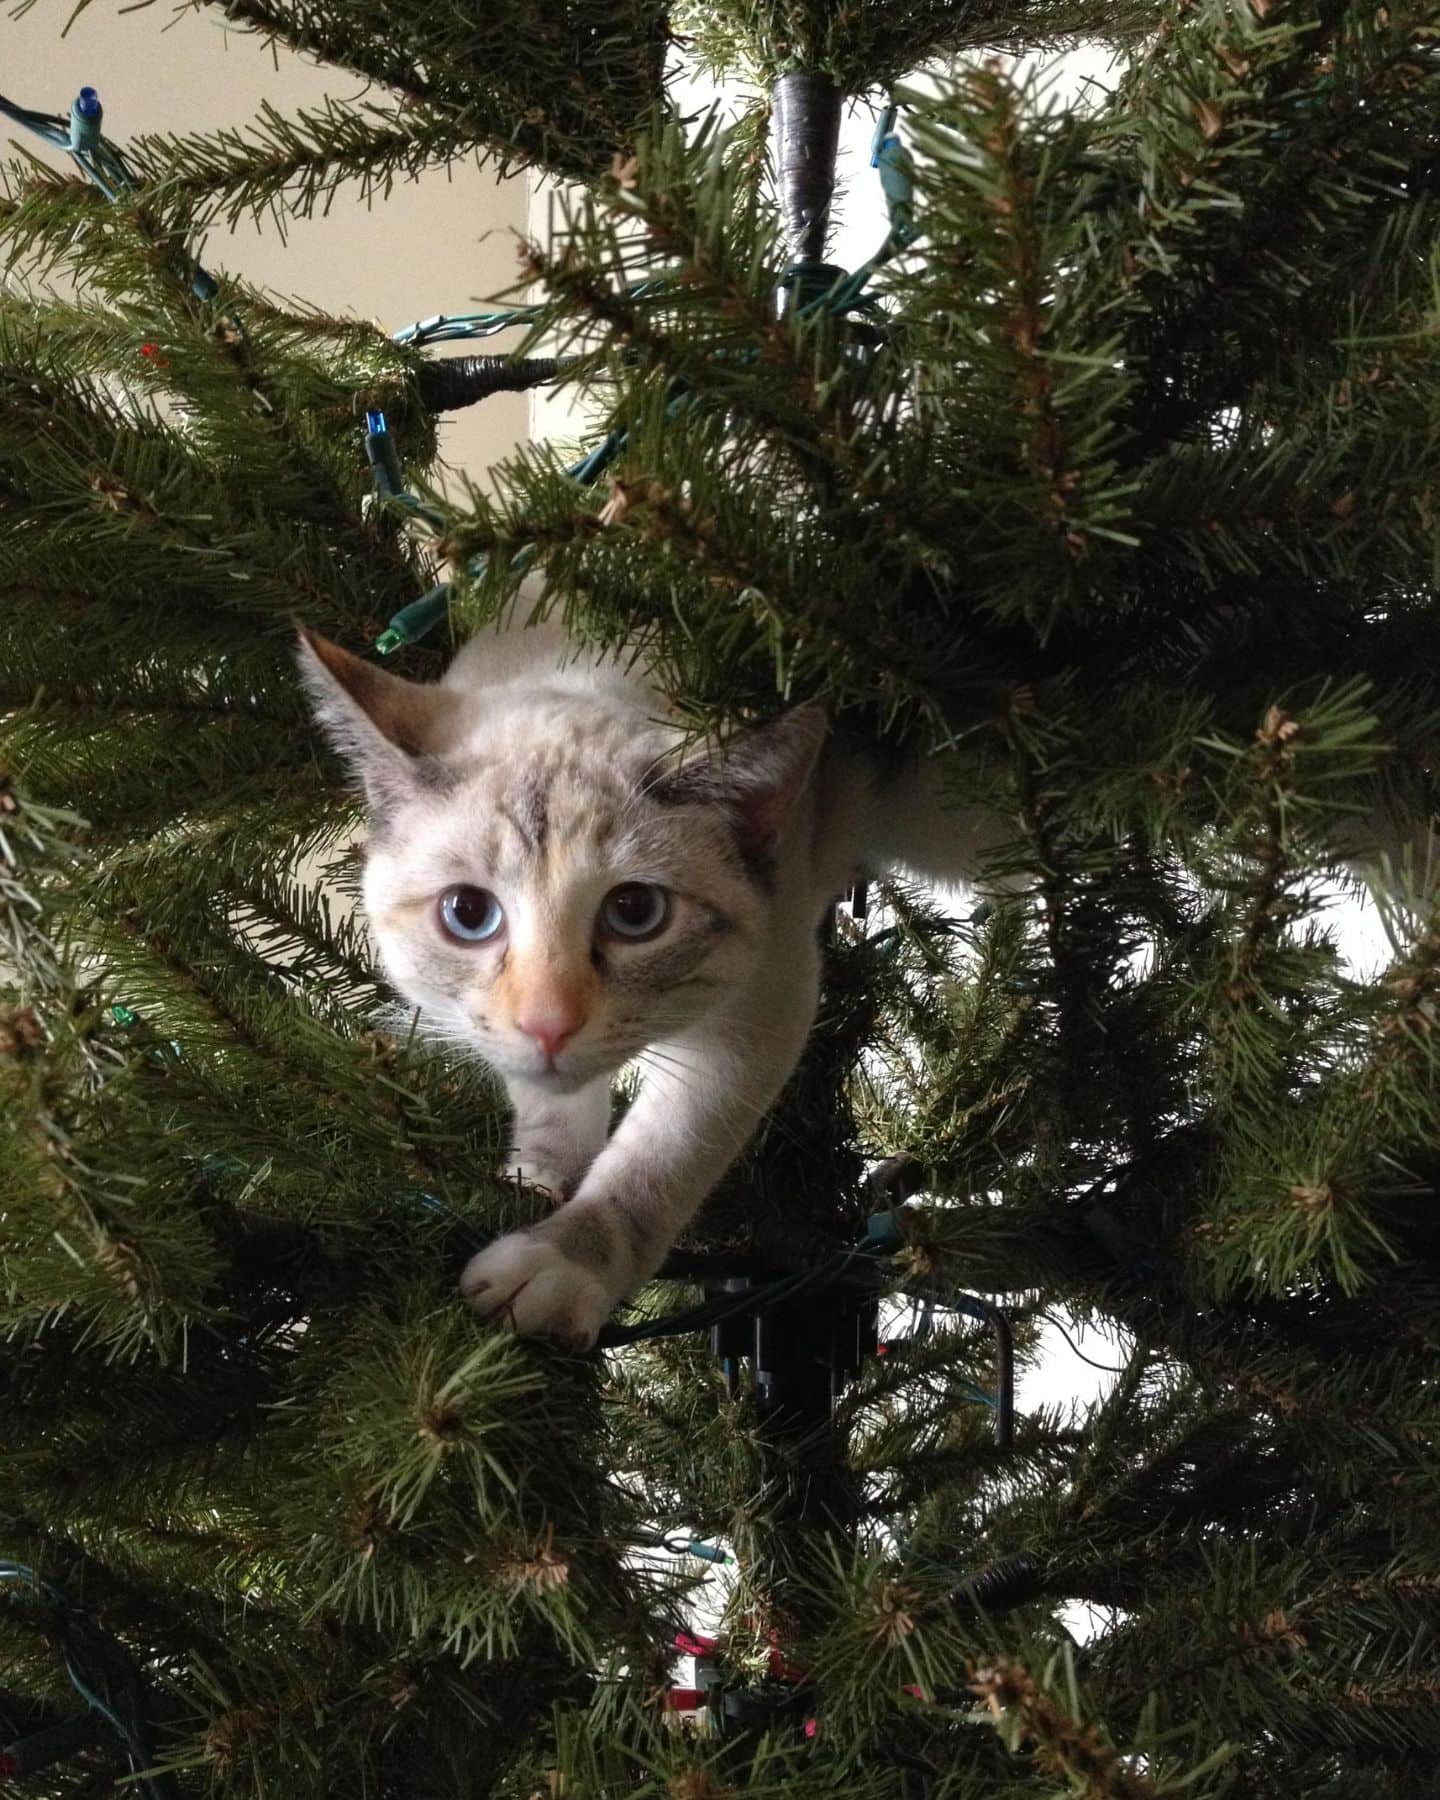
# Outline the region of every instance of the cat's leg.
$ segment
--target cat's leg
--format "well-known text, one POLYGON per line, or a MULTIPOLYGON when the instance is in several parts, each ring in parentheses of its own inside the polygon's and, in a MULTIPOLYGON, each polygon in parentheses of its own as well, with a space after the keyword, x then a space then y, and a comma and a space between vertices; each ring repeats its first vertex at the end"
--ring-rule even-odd
POLYGON ((460 1279, 463 1293, 482 1316, 504 1315, 525 1335, 545 1334, 588 1345, 621 1297, 658 1268, 670 1245, 749 1138, 797 1063, 816 1012, 820 956, 813 929, 790 934, 728 1005, 691 1032, 654 1046, 647 1058, 644 1087, 566 1206, 532 1229, 504 1237, 471 1259, 460 1279))
POLYGON ((551 1193, 558 1203, 575 1193, 588 1169, 605 1144, 611 1112, 611 1081, 604 1076, 571 1093, 554 1093, 535 1083, 512 1079, 507 1085, 514 1116, 504 1174, 551 1193))

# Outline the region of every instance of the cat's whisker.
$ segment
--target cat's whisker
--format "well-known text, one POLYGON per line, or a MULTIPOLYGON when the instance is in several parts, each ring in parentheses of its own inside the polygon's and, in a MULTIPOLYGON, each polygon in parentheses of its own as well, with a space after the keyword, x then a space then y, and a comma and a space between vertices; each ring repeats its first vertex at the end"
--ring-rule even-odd
POLYGON ((655 1046, 643 1046, 633 1053, 630 1060, 645 1066, 674 1071, 683 1075, 693 1075, 698 1072, 693 1065, 677 1055, 663 1051, 655 1046))
POLYGON ((689 1096, 701 1091, 696 1079, 700 1072, 686 1064, 657 1056, 649 1052, 641 1052, 632 1059, 641 1069, 648 1071, 664 1084, 670 1093, 689 1096))
POLYGON ((638 1062, 648 1069, 661 1069, 674 1075, 694 1076, 701 1072, 689 1062, 682 1062, 679 1057, 667 1057, 660 1052, 652 1049, 641 1049, 632 1058, 632 1062, 638 1062))

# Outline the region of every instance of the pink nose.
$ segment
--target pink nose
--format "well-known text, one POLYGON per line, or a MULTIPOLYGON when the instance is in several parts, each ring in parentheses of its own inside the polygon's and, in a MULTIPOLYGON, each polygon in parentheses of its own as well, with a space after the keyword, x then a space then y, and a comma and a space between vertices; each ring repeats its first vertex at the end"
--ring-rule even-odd
POLYGON ((546 1056, 547 1061, 553 1062, 563 1047, 576 1033, 584 1022, 583 1016, 574 1012, 551 1011, 543 1013, 539 1012, 516 1018, 515 1023, 518 1030, 534 1039, 546 1056))

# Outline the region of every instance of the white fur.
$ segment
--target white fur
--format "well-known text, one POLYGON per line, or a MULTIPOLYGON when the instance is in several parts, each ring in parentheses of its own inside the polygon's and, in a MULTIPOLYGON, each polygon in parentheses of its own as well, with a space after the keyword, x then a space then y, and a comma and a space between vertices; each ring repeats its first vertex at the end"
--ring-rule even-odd
MULTIPOLYGON (((482 1056, 504 1077, 516 1114, 509 1168, 568 1201, 537 1228, 492 1243, 466 1266, 461 1288, 481 1312, 508 1317, 518 1330, 590 1342, 618 1300, 658 1267, 670 1245, 754 1130, 796 1064, 816 1013, 819 971, 818 928, 831 902, 856 876, 900 867, 947 882, 974 873, 983 822, 945 810, 934 771, 884 783, 864 761, 819 744, 818 715, 792 715, 751 759, 755 793, 777 797, 772 892, 737 867, 728 823, 713 806, 651 808, 638 798, 635 771, 672 761, 682 737, 663 699, 637 675, 581 652, 552 625, 489 632, 466 644, 437 688, 412 688, 418 735, 454 785, 404 784, 406 757, 353 717, 359 704, 310 649, 301 656, 327 725, 376 793, 404 795, 371 840, 363 897, 389 976, 432 1031, 482 1056), (547 1073, 536 1046, 503 1015, 503 957, 535 979, 583 979, 603 893, 623 880, 655 881, 676 893, 676 935, 717 910, 732 922, 686 984, 661 991, 603 989, 588 1022, 547 1073), (437 897, 462 882, 491 888, 507 910, 508 949, 501 953, 455 947, 436 924, 437 897), (497 800, 522 794, 548 779, 547 855, 538 862, 497 818, 497 800), (644 1067, 643 1088, 608 1141, 609 1079, 632 1057, 644 1067), (602 849, 596 836, 618 817, 602 849)), ((646 967, 622 946, 611 948, 614 972, 646 967)))

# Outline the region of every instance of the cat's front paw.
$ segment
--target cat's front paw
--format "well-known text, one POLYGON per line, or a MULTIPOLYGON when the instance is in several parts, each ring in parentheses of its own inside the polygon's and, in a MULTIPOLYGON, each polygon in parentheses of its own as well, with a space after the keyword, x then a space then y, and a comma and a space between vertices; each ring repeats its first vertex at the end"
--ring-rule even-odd
POLYGON ((580 1349, 591 1345, 620 1297, 601 1274, 567 1254, 558 1244, 531 1231, 504 1236, 475 1255, 462 1272, 460 1286, 465 1299, 481 1317, 503 1319, 520 1335, 551 1337, 580 1349))

